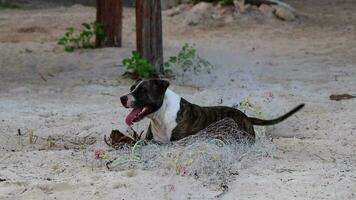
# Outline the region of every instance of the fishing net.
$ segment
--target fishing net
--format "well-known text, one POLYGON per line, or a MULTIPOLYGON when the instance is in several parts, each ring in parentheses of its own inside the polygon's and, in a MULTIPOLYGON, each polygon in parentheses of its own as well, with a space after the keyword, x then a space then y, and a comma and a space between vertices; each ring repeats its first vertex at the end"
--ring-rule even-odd
POLYGON ((240 170, 246 167, 250 164, 263 157, 270 156, 273 151, 274 147, 267 139, 261 138, 253 144, 243 136, 247 134, 239 130, 237 125, 232 119, 226 118, 211 125, 197 134, 169 144, 159 144, 152 142, 139 141, 133 146, 126 145, 120 146, 117 150, 110 152, 111 161, 106 165, 112 170, 142 169, 145 170, 158 170, 165 175, 172 175, 191 176, 208 184, 225 184, 238 174, 240 170))

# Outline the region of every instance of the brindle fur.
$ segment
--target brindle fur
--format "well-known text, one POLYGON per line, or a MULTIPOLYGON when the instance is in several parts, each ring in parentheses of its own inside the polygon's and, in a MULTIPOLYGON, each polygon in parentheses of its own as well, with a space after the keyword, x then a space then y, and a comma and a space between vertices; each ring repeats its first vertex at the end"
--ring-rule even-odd
POLYGON ((212 124, 225 118, 230 118, 234 120, 242 131, 248 132, 248 139, 254 142, 255 134, 253 125, 247 116, 242 112, 238 110, 231 107, 221 106, 207 107, 203 107, 190 103, 182 98, 180 104, 181 108, 177 116, 177 127, 173 130, 172 134, 171 141, 178 140, 191 135, 195 134, 205 128, 212 124))
MULTIPOLYGON (((172 132, 171 141, 179 140, 188 136, 193 135, 204 129, 215 122, 219 121, 225 118, 230 118, 234 120, 237 124, 239 128, 247 134, 243 136, 250 142, 254 142, 255 136, 254 125, 258 125, 263 126, 276 124, 286 119, 304 107, 304 104, 301 104, 282 116, 275 119, 270 120, 266 120, 255 118, 250 118, 245 114, 239 110, 234 108, 225 106, 203 107, 190 103, 183 98, 181 98, 180 109, 177 115, 177 125, 172 132)), ((151 131, 151 127, 149 126, 146 137, 149 140, 154 139, 151 131)))

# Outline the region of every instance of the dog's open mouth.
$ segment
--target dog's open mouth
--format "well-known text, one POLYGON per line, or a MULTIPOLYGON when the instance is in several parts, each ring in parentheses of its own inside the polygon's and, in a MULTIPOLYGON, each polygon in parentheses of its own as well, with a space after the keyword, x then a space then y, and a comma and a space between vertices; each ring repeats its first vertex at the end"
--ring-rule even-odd
POLYGON ((128 115, 125 120, 126 124, 130 126, 132 126, 134 122, 137 122, 141 120, 146 116, 149 114, 151 109, 148 107, 145 107, 141 108, 134 108, 128 115))

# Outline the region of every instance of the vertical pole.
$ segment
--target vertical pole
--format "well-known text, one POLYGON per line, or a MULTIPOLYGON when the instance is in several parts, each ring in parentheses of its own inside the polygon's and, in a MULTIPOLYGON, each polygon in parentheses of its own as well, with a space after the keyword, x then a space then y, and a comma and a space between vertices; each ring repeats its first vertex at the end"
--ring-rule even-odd
POLYGON ((137 49, 140 54, 151 63, 155 66, 156 73, 163 74, 163 51, 162 28, 161 1, 162 0, 136 0, 136 35, 137 49))
POLYGON ((122 43, 122 1, 120 0, 96 0, 97 6, 97 13, 96 18, 97 22, 101 23, 104 27, 106 38, 96 38, 96 46, 101 47, 121 47, 122 43))

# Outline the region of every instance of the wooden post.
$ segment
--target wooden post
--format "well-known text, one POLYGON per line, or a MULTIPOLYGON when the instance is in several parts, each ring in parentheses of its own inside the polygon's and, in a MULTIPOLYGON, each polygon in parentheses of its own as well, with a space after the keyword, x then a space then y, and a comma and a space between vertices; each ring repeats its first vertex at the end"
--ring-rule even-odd
POLYGON ((161 2, 161 0, 136 0, 136 35, 137 49, 140 54, 151 63, 155 66, 156 73, 163 74, 163 52, 162 29, 161 2))
POLYGON ((96 1, 97 5, 97 13, 96 18, 97 22, 98 22, 104 25, 105 35, 106 33, 106 38, 104 39, 100 38, 96 38, 96 45, 99 47, 121 47, 122 43, 122 4, 121 0, 98 0, 96 1))

